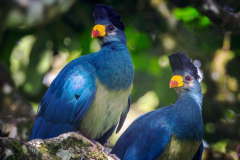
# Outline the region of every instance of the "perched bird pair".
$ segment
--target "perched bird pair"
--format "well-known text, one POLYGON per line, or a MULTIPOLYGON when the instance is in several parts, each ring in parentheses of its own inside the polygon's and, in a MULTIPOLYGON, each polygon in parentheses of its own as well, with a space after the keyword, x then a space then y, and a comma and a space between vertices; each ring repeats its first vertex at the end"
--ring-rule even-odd
MULTIPOLYGON (((33 127, 30 139, 42 139, 54 137, 66 132, 78 130, 86 137, 104 144, 118 125, 117 132, 121 129, 129 109, 134 72, 131 58, 128 50, 126 46, 126 37, 124 33, 125 26, 121 20, 121 16, 113 11, 113 7, 109 7, 105 5, 97 5, 94 14, 95 25, 92 32, 92 37, 99 38, 102 49, 98 52, 75 59, 66 66, 62 70, 52 83, 41 101, 37 118, 33 127)), ((201 110, 202 96, 196 67, 192 64, 191 60, 182 53, 176 53, 169 56, 170 62, 173 72, 173 76, 170 82, 170 87, 175 89, 179 97, 175 104, 148 113, 135 120, 132 124, 120 138, 114 147, 112 153, 117 155, 120 159, 132 160, 159 159, 177 159, 181 160, 194 159, 201 159, 203 147, 202 145, 203 129, 201 110)))

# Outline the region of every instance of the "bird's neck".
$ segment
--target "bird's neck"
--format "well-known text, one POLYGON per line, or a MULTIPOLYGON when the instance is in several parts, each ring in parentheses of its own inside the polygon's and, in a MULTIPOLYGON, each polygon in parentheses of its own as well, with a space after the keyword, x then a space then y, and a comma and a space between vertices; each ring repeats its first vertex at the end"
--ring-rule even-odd
POLYGON ((203 133, 203 126, 201 108, 201 96, 199 95, 190 94, 184 93, 186 94, 181 94, 178 99, 174 105, 174 108, 176 112, 174 112, 174 120, 173 127, 174 135, 183 140, 195 140, 199 141, 202 139, 203 133))
POLYGON ((126 45, 126 35, 122 32, 118 32, 116 36, 103 37, 99 37, 99 41, 102 48, 107 45, 109 44, 116 43, 124 43, 122 44, 126 45))
POLYGON ((199 91, 189 91, 183 92, 179 94, 178 95, 178 100, 182 101, 180 100, 185 99, 187 99, 185 98, 191 99, 201 106, 202 104, 203 94, 202 96, 201 90, 199 91))
POLYGON ((117 44, 121 44, 125 45, 127 44, 122 42, 116 41, 109 41, 111 42, 106 42, 102 44, 101 43, 101 48, 108 47, 106 46, 117 44))
POLYGON ((123 89, 126 90, 132 85, 134 73, 133 66, 129 51, 128 50, 125 44, 115 41, 117 42, 106 43, 104 47, 93 57, 92 58, 92 63, 94 64, 96 75, 100 82, 110 90, 116 90, 118 91, 123 89))
POLYGON ((102 42, 100 41, 101 48, 103 48, 113 44, 117 44, 115 43, 120 44, 126 45, 126 41, 121 42, 123 41, 116 41, 102 42))

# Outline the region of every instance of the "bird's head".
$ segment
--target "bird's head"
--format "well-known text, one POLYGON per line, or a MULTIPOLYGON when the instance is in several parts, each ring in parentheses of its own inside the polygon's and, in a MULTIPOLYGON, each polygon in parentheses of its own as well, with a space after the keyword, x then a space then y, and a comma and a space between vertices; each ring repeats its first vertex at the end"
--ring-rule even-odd
POLYGON ((92 38, 97 38, 100 40, 100 44, 103 45, 110 42, 115 41, 121 42, 126 44, 126 37, 124 33, 125 27, 124 23, 121 20, 121 15, 117 14, 119 13, 114 12, 114 8, 111 6, 109 6, 101 4, 97 4, 94 11, 93 15, 95 22, 95 26, 93 27, 92 34, 92 38))
POLYGON ((191 59, 187 57, 185 53, 181 53, 177 52, 178 53, 174 53, 169 56, 169 59, 172 70, 173 76, 170 81, 170 85, 169 83, 170 88, 174 88, 179 96, 182 93, 189 93, 193 95, 195 94, 198 95, 199 93, 200 97, 202 95, 201 91, 201 87, 199 81, 197 80, 201 77, 198 75, 198 71, 197 69, 191 61, 191 59))

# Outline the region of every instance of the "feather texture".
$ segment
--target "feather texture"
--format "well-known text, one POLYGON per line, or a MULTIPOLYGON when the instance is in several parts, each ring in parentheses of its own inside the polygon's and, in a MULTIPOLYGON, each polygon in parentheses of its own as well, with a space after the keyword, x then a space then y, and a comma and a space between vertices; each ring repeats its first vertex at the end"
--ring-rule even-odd
POLYGON ((135 120, 131 125, 123 134, 119 139, 115 145, 111 153, 116 154, 120 159, 125 160, 138 160, 155 159, 159 156, 158 155, 162 153, 168 142, 171 138, 171 131, 167 122, 164 118, 161 118, 161 120, 157 119, 158 114, 157 116, 156 112, 150 112, 135 120))
POLYGON ((45 94, 40 104, 38 116, 34 125, 30 139, 41 138, 50 138, 61 134, 69 131, 73 131, 77 128, 80 121, 92 103, 95 95, 96 90, 96 86, 93 73, 91 72, 92 68, 89 64, 85 63, 84 65, 78 66, 78 59, 68 64, 59 74, 57 78, 53 81, 48 90, 45 94))
POLYGON ((201 160, 202 158, 203 148, 204 150, 203 146, 203 142, 202 142, 198 150, 192 160, 201 160))

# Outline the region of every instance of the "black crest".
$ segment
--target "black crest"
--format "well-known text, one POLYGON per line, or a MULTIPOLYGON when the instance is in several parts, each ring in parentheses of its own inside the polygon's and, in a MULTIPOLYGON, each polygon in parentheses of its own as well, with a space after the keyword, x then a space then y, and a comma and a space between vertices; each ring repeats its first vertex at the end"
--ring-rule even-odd
POLYGON ((124 31, 125 30, 125 26, 123 22, 121 20, 121 15, 117 14, 119 13, 114 12, 114 8, 112 6, 108 6, 103 4, 96 4, 94 14, 93 12, 94 19, 96 24, 100 23, 104 21, 108 21, 110 22, 119 29, 124 31))
POLYGON ((176 72, 174 71, 179 70, 185 71, 189 73, 193 76, 198 80, 201 77, 198 75, 198 71, 197 69, 191 61, 191 59, 187 57, 185 53, 175 52, 177 53, 172 53, 169 57, 170 64, 172 69, 172 72, 176 72))

